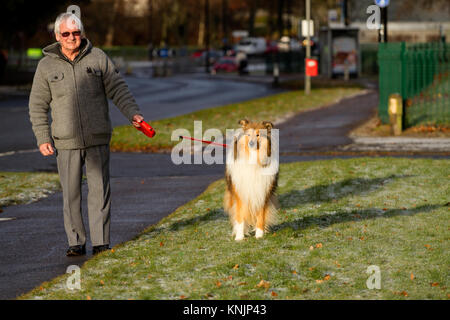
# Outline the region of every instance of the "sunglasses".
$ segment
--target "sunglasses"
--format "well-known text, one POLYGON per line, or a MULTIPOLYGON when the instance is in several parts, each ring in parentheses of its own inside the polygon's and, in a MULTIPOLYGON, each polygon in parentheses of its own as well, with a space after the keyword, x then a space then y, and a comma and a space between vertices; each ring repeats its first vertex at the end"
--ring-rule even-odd
POLYGON ((71 36, 79 37, 81 35, 81 31, 76 31, 72 32, 65 32, 61 33, 61 36, 65 38, 69 36, 71 34, 73 35, 71 36))

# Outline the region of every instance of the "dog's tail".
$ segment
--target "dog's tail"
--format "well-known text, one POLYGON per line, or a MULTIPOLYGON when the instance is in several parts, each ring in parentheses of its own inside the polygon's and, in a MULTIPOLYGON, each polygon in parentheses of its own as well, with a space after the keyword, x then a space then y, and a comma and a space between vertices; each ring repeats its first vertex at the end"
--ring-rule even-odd
POLYGON ((271 195, 268 200, 268 202, 266 206, 265 227, 267 233, 268 232, 271 226, 275 225, 278 221, 278 212, 279 204, 276 196, 275 195, 271 195))

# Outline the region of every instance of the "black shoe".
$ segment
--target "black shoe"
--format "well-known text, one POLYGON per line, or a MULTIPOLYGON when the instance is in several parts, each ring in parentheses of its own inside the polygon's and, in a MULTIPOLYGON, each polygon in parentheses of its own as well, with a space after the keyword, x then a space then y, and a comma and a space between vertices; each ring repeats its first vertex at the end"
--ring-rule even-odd
POLYGON ((93 246, 93 255, 95 255, 101 252, 106 251, 110 249, 109 246, 110 245, 100 245, 98 246, 93 246))
POLYGON ((66 253, 66 256, 78 256, 85 255, 86 253, 86 249, 85 245, 77 245, 75 246, 70 246, 66 253))

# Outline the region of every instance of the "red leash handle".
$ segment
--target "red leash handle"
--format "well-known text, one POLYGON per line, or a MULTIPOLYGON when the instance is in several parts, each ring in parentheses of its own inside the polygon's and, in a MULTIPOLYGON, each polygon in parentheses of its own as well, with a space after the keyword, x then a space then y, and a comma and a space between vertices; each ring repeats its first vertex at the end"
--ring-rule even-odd
POLYGON ((145 121, 141 121, 140 123, 140 127, 137 128, 138 130, 142 132, 147 136, 151 138, 156 134, 155 130, 147 123, 145 121))

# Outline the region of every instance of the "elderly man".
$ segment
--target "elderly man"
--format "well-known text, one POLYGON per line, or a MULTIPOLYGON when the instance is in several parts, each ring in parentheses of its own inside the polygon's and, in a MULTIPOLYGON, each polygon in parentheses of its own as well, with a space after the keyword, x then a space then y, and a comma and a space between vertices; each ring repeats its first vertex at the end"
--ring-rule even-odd
POLYGON ((85 166, 89 191, 88 196, 88 205, 90 236, 94 254, 109 249, 110 239, 110 211, 109 144, 112 130, 107 99, 109 97, 135 127, 139 127, 143 118, 137 105, 125 82, 111 61, 102 50, 94 47, 84 35, 83 25, 79 18, 72 14, 66 13, 58 16, 55 23, 55 34, 57 42, 43 49, 44 58, 39 62, 34 78, 29 103, 29 112, 33 131, 36 137, 40 152, 45 156, 56 154, 58 170, 63 192, 64 225, 69 245, 66 256, 77 256, 86 254, 86 235, 81 213, 81 191, 83 166, 85 166), (48 119, 49 110, 52 118, 51 128, 48 119))

